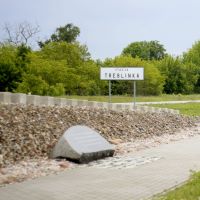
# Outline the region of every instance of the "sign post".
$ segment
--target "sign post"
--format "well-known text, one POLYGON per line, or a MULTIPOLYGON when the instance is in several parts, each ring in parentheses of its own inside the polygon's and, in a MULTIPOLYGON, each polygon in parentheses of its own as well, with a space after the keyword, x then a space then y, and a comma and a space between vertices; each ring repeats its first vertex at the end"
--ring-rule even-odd
POLYGON ((133 81, 133 99, 134 97, 133 102, 134 102, 133 106, 134 110, 136 106, 136 81, 133 81))
POLYGON ((109 103, 111 103, 111 81, 114 80, 133 80, 133 99, 134 97, 133 104, 135 109, 136 103, 136 80, 144 80, 144 68, 142 67, 110 67, 112 68, 105 67, 101 67, 100 72, 100 79, 103 80, 109 80, 109 103))
POLYGON ((109 103, 111 103, 111 80, 109 80, 109 103))

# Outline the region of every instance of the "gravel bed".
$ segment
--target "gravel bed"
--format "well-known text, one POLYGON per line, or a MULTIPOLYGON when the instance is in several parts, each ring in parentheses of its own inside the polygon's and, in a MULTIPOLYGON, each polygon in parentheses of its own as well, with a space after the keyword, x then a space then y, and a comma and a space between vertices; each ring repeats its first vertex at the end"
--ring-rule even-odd
MULTIPOLYGON (((157 146, 163 143, 168 143, 177 140, 183 139, 194 135, 199 134, 199 118, 194 118, 166 113, 148 113, 125 111, 116 112, 98 108, 82 107, 72 107, 68 106, 63 108, 57 107, 45 107, 14 105, 0 105, 0 186, 22 181, 61 172, 60 171, 72 169, 80 166, 71 162, 63 160, 49 160, 48 156, 52 148, 58 140, 68 128, 74 125, 85 125, 99 132, 105 138, 117 146, 114 159, 110 158, 100 162, 102 167, 104 165, 108 167, 113 166, 114 162, 119 164, 114 165, 117 169, 127 167, 127 163, 131 158, 127 157, 129 153, 133 153, 140 150, 157 146)), ((132 166, 136 166, 138 162, 141 158, 132 158, 132 162, 132 166)), ((144 163, 156 160, 153 158, 142 158, 144 163)), ((94 165, 98 167, 98 162, 94 165)))
POLYGON ((24 181, 36 178, 43 176, 47 176, 51 174, 57 174, 63 171, 73 169, 77 167, 87 167, 106 168, 123 169, 132 168, 152 162, 156 162, 158 160, 162 158, 155 155, 144 157, 134 156, 134 152, 137 152, 145 149, 154 147, 183 139, 185 139, 200 134, 200 123, 195 127, 191 128, 183 129, 177 132, 172 135, 168 134, 164 134, 161 136, 155 136, 150 138, 142 139, 138 139, 131 142, 124 143, 120 143, 115 146, 116 151, 113 158, 108 158, 92 162, 88 164, 81 165, 65 160, 51 160, 47 158, 34 159, 30 159, 25 161, 22 161, 16 164, 11 164, 5 167, 0 169, 0 187, 6 186, 6 185, 24 181))
POLYGON ((173 134, 181 128, 193 127, 198 119, 167 113, 146 113, 127 111, 116 112, 98 108, 82 107, 70 107, 70 106, 62 108, 58 107, 42 107, 32 106, 10 105, 0 105, 0 167, 4 167, 10 164, 14 164, 23 160, 32 159, 47 158, 52 148, 58 140, 68 128, 74 125, 85 125, 96 130, 109 141, 117 138, 124 142, 131 142, 137 139, 141 139, 150 138, 154 136, 160 136, 164 134, 173 134))

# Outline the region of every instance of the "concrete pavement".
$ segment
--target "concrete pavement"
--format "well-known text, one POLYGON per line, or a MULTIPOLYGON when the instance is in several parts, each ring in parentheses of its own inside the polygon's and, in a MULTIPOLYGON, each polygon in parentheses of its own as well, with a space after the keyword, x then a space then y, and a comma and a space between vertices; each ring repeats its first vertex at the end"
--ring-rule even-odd
MULTIPOLYGON (((152 102, 136 102, 136 105, 150 105, 153 104, 151 105, 156 104, 180 104, 184 103, 182 104, 187 103, 200 103, 200 100, 181 100, 179 101, 166 101, 152 102)), ((133 102, 129 102, 131 103, 115 103, 118 104, 127 104, 125 105, 130 104, 131 104, 132 106, 133 102)))
POLYGON ((95 200, 134 200, 148 198, 156 194, 180 184, 186 180, 187 180, 190 174, 190 170, 200 170, 200 136, 197 136, 168 144, 161 145, 158 147, 149 149, 135 153, 133 156, 157 156, 162 158, 159 160, 133 168, 127 169, 111 169, 91 168, 87 167, 68 170, 57 175, 53 175, 32 180, 0 188, 0 200, 95 200))

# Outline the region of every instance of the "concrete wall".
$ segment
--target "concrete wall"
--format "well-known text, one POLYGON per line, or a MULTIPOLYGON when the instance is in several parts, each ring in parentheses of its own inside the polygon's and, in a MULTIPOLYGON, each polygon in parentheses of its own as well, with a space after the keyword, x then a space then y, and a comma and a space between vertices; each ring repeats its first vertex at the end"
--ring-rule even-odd
POLYGON ((54 97, 44 96, 32 95, 28 95, 20 93, 0 92, 0 103, 3 104, 21 104, 26 105, 47 106, 61 106, 59 107, 68 106, 82 106, 97 107, 114 110, 116 111, 125 110, 136 110, 140 112, 166 112, 175 114, 179 114, 179 110, 170 109, 164 108, 160 108, 145 106, 136 106, 134 109, 133 105, 129 104, 123 104, 111 103, 101 102, 82 100, 70 99, 54 97))

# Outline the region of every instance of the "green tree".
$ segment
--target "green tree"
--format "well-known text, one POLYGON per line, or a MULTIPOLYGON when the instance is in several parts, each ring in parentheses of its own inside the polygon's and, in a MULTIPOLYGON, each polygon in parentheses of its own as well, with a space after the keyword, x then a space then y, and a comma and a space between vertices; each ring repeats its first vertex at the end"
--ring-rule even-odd
POLYGON ((60 96, 65 95, 65 91, 64 84, 62 83, 57 83, 54 85, 49 87, 48 91, 48 95, 53 96, 60 96))
POLYGON ((16 91, 34 94, 45 95, 51 95, 56 96, 59 94, 58 93, 63 96, 65 92, 63 83, 65 82, 67 70, 65 61, 59 61, 47 59, 42 58, 42 57, 38 51, 37 53, 33 53, 29 55, 29 58, 30 62, 26 69, 26 74, 24 74, 22 82, 19 85, 16 91), (37 83, 33 84, 37 81, 37 83))
POLYGON ((183 54, 183 60, 184 64, 188 66, 193 69, 193 74, 195 74, 197 78, 197 80, 194 87, 194 92, 200 93, 200 41, 196 41, 198 42, 195 42, 191 49, 187 50, 189 51, 183 54))
POLYGON ((50 39, 49 39, 44 42, 41 41, 39 42, 38 43, 41 48, 45 46, 44 45, 49 43, 52 42, 64 42, 71 43, 75 42, 80 33, 80 31, 79 27, 75 26, 71 23, 69 24, 68 24, 64 26, 58 27, 55 32, 51 35, 50 39))
POLYGON ((37 76, 33 74, 27 74, 23 76, 23 81, 19 84, 17 90, 16 88, 16 92, 26 93, 27 94, 29 93, 37 95, 47 95, 48 93, 49 85, 43 80, 41 76, 37 76))
POLYGON ((95 62, 91 60, 88 61, 83 63, 83 65, 78 68, 76 74, 79 74, 79 80, 77 90, 77 94, 82 95, 99 95, 101 91, 101 86, 99 77, 100 71, 99 73, 99 68, 95 62))
POLYGON ((81 65, 86 61, 90 59, 90 55, 86 46, 84 45, 79 44, 78 42, 71 44, 72 43, 60 42, 52 42, 48 44, 43 48, 41 50, 39 53, 41 56, 43 58, 51 60, 61 60, 65 61, 67 66, 74 68, 81 65))
POLYGON ((7 44, 4 44, 0 46, 0 91, 12 91, 16 89, 18 84, 22 81, 22 77, 25 72, 28 61, 28 54, 30 51, 28 48, 23 45, 19 46, 18 47, 7 44))
MULTIPOLYGON (((73 43, 61 42, 51 42, 43 47, 37 54, 40 58, 34 68, 36 69, 42 64, 44 66, 40 68, 43 69, 45 65, 48 69, 50 64, 51 65, 50 69, 43 70, 43 74, 42 77, 50 77, 52 81, 52 76, 56 76, 54 75, 59 73, 57 72, 61 70, 61 74, 55 77, 62 77, 62 80, 57 80, 57 83, 63 83, 65 88, 65 92, 69 95, 74 94, 84 95, 88 94, 88 87, 89 81, 93 75, 89 72, 94 72, 93 67, 97 65, 90 59, 90 55, 85 45, 82 45, 77 42, 73 43), (90 78, 88 81, 88 76, 90 73, 90 78), (42 63, 46 62, 48 64, 43 64, 42 63), (55 73, 52 73, 54 69, 55 73), (90 71, 87 69, 90 68, 90 71)), ((47 82, 52 85, 48 80, 47 82)), ((97 74, 97 68, 95 72, 97 74)), ((42 79, 47 80, 47 78, 42 79)), ((56 83, 54 80, 54 84, 56 83)))
POLYGON ((159 62, 158 67, 165 78, 164 91, 165 93, 170 94, 180 94, 178 93, 186 94, 193 93, 194 91, 194 87, 197 80, 197 77, 195 73, 195 66, 191 64, 184 64, 181 58, 177 57, 175 58, 171 56, 168 56, 159 62))
POLYGON ((54 95, 52 96, 62 95, 66 94, 71 95, 75 94, 80 95, 95 95, 100 93, 99 78, 99 69, 97 65, 94 61, 87 59, 83 59, 83 55, 79 47, 75 44, 71 44, 64 42, 53 42, 48 44, 42 49, 29 55, 30 62, 27 68, 26 75, 22 82, 19 85, 17 89, 18 92, 29 92, 33 94, 54 95), (38 91, 32 84, 35 77, 39 77, 39 81, 43 87, 39 87, 38 91), (30 76, 33 75, 34 77, 30 76))
POLYGON ((192 47, 192 48, 189 49, 188 52, 184 53, 183 57, 183 61, 186 63, 192 63, 198 66, 200 66, 200 41, 198 41, 194 43, 192 47))
POLYGON ((138 57, 144 60, 151 60, 156 59, 154 60, 159 60, 163 58, 164 58, 166 49, 165 51, 165 49, 164 46, 157 41, 142 41, 138 42, 134 42, 130 44, 125 48, 123 49, 122 54, 125 55, 130 55, 134 58, 138 57))
POLYGON ((17 58, 16 62, 16 66, 22 68, 23 72, 25 72, 29 63, 30 63, 29 55, 31 52, 31 48, 23 44, 22 44, 18 46, 17 47, 17 51, 16 60, 17 58))

